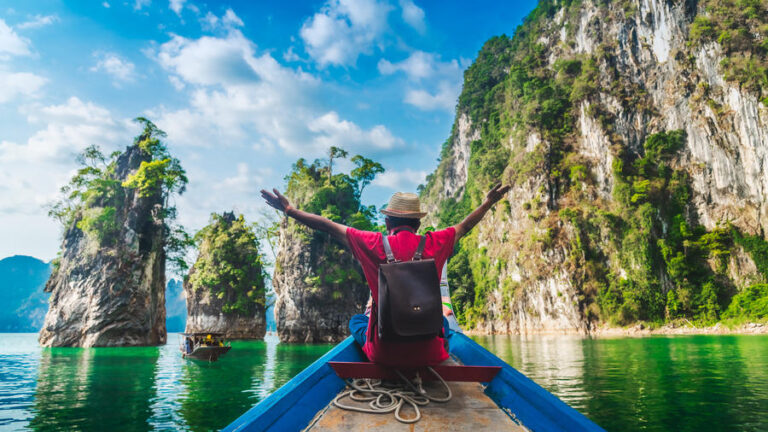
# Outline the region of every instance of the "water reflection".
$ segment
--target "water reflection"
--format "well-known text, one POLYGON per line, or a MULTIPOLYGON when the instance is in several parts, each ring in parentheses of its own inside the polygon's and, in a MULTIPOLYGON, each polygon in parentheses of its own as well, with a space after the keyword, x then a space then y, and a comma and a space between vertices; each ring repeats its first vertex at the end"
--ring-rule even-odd
POLYGON ((231 350, 216 362, 211 363, 192 360, 183 361, 182 370, 182 382, 186 390, 181 402, 180 413, 188 427, 193 431, 218 429, 226 425, 254 405, 257 399, 249 390, 253 387, 252 377, 264 377, 264 359, 266 352, 265 342, 249 342, 233 341, 231 350))
POLYGON ((608 430, 627 431, 637 430, 662 431, 768 430, 768 336, 690 336, 607 339, 585 339, 568 336, 496 336, 474 338, 535 381, 608 430))
POLYGON ((159 348, 51 348, 41 350, 34 404, 32 410, 34 415, 28 427, 34 430, 113 430, 136 431, 152 430, 148 422, 151 415, 151 402, 156 396, 153 380, 157 363, 159 348))

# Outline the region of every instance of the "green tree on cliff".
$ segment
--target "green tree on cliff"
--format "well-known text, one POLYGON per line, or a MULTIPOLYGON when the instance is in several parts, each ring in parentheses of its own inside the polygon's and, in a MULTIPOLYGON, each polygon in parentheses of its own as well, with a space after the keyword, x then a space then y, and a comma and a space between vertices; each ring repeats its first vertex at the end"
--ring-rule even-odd
MULTIPOLYGON (((286 195, 290 197, 297 206, 303 210, 324 216, 334 221, 363 230, 373 230, 377 228, 375 207, 362 205, 360 196, 363 188, 373 180, 377 174, 384 172, 384 168, 378 163, 356 154, 352 159, 358 167, 349 175, 342 173, 332 174, 330 157, 327 161, 317 160, 310 164, 304 159, 300 159, 293 165, 293 169, 286 178, 287 182, 286 195)), ((316 231, 310 232, 291 220, 290 225, 294 227, 309 241, 316 265, 310 283, 317 285, 334 285, 340 287, 346 284, 362 283, 362 278, 356 269, 343 267, 335 257, 346 252, 341 246, 332 241, 327 234, 316 231)), ((337 148, 329 153, 337 157, 342 154, 347 155, 346 151, 337 148)), ((341 295, 341 290, 336 290, 334 295, 341 295)))
POLYGON ((131 202, 125 202, 133 190, 142 198, 157 197, 161 203, 161 212, 152 216, 162 220, 164 231, 164 245, 170 265, 180 270, 186 270, 184 258, 186 250, 192 243, 191 238, 181 226, 175 224, 176 208, 170 204, 170 198, 185 191, 188 180, 179 160, 171 155, 161 139, 167 135, 146 118, 139 117, 134 120, 143 126, 142 132, 135 138, 133 146, 138 147, 141 160, 138 170, 124 178, 119 178, 118 164, 131 148, 125 152, 115 151, 106 157, 99 147, 94 145, 87 147, 77 158, 80 167, 69 183, 61 188, 62 197, 50 206, 49 215, 59 221, 67 230, 73 223, 98 247, 119 247, 120 221, 131 202))
POLYGON ((193 289, 208 289, 215 298, 225 301, 221 312, 251 315, 260 307, 264 309, 266 301, 266 281, 268 277, 264 269, 265 264, 258 239, 251 225, 247 224, 242 214, 235 218, 234 213, 225 213, 221 215, 214 213, 210 219, 210 223, 195 235, 195 241, 199 248, 200 254, 188 278, 193 289))

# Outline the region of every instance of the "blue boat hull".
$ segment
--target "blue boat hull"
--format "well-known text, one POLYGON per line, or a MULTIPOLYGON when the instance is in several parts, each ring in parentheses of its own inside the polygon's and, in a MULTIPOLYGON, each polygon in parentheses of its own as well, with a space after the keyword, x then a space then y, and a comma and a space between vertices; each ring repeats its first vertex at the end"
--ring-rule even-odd
MULTIPOLYGON (((224 431, 299 431, 307 427, 318 412, 328 405, 333 398, 346 386, 345 382, 334 373, 328 362, 333 361, 346 362, 367 361, 360 349, 350 336, 271 395, 252 408, 226 427, 224 431)), ((603 431, 603 429, 463 334, 455 333, 449 339, 450 352, 465 365, 502 366, 501 372, 485 387, 485 393, 502 409, 530 430, 536 432, 561 431, 603 431)))

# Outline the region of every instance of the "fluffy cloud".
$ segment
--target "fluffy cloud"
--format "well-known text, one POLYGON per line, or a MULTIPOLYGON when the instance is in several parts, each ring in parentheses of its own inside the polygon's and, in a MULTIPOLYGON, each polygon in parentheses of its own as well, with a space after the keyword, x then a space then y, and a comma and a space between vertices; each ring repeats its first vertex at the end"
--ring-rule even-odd
POLYGON ((206 30, 212 31, 220 29, 229 30, 244 26, 243 22, 234 12, 231 8, 226 10, 225 14, 221 18, 209 11, 205 16, 200 18, 201 26, 206 30))
POLYGON ((387 30, 387 17, 392 7, 385 2, 374 0, 329 0, 319 12, 315 14, 304 23, 300 31, 300 35, 304 42, 307 53, 322 67, 329 65, 354 65, 359 56, 370 52, 377 40, 387 30))
POLYGON ((439 85, 437 90, 433 93, 423 89, 411 89, 407 91, 404 100, 405 102, 425 111, 436 110, 444 110, 452 113, 456 105, 458 96, 461 90, 461 84, 442 81, 439 85))
POLYGON ((427 171, 418 171, 410 169, 406 169, 401 171, 396 171, 388 170, 376 177, 372 184, 401 191, 415 191, 418 185, 424 183, 427 175, 427 171))
POLYGON ((32 19, 16 26, 17 29, 33 29, 43 27, 54 23, 60 20, 57 15, 49 15, 45 16, 41 15, 35 15, 32 19))
POLYGON ((423 34, 426 29, 424 10, 414 4, 412 0, 400 0, 399 2, 402 12, 402 20, 421 33, 423 34))
POLYGON ((6 59, 12 56, 22 56, 31 54, 29 40, 18 35, 4 20, 0 18, 0 60, 6 59))
POLYGON ((459 64, 455 59, 448 62, 442 62, 436 54, 419 51, 414 51, 409 57, 399 62, 392 63, 385 59, 381 59, 378 64, 378 68, 381 73, 387 75, 402 71, 412 80, 421 80, 425 79, 453 77, 461 74, 461 70, 459 64))
POLYGON ((3 84, 0 87, 0 104, 10 101, 20 96, 33 97, 37 96, 41 87, 47 82, 47 79, 31 73, 23 72, 8 72, 0 69, 0 80, 3 84))
MULTIPOLYGON (((0 63, 0 98, 0 104, 5 103, 20 97, 35 97, 39 95, 39 91, 43 85, 47 82, 47 79, 38 75, 27 72, 19 72, 11 70, 5 65, 0 63)), ((10 61, 13 56, 26 56, 31 55, 31 43, 27 39, 20 36, 9 26, 5 22, 4 20, 0 19, 0 62, 10 61)))
POLYGON ((27 118, 30 123, 45 126, 30 137, 25 144, 6 141, 0 142, 0 165, 9 165, 13 162, 29 163, 50 162, 59 162, 65 164, 73 160, 75 155, 89 145, 98 144, 107 150, 115 150, 119 143, 129 142, 131 126, 127 120, 116 121, 107 109, 89 102, 84 102, 76 97, 70 97, 65 104, 27 108, 27 118))
POLYGON ((135 67, 133 63, 127 60, 122 59, 117 55, 113 53, 93 53, 98 59, 97 64, 89 70, 96 72, 102 71, 113 77, 113 83, 118 86, 122 83, 134 82, 135 78, 135 67))
POLYGON ((263 57, 259 59, 254 56, 254 46, 238 31, 234 31, 225 38, 206 36, 193 40, 178 36, 173 36, 171 40, 160 47, 157 57, 159 63, 184 81, 192 84, 205 85, 233 85, 253 82, 258 79, 257 69, 267 68, 263 64, 270 61, 263 57))
POLYGON ((181 12, 187 0, 170 0, 169 4, 169 8, 173 11, 178 15, 181 15, 181 12))
POLYGON ((453 112, 461 87, 463 66, 456 59, 443 63, 436 54, 420 51, 415 51, 407 58, 399 62, 393 63, 385 59, 379 60, 378 69, 382 74, 387 75, 403 72, 411 82, 411 86, 405 91, 404 102, 423 110, 443 110, 453 112))
POLYGON ((135 0, 134 5, 134 10, 138 11, 142 9, 143 7, 148 6, 151 4, 151 0, 135 0))
POLYGON ((303 155, 320 155, 330 144, 347 146, 349 150, 370 146, 381 149, 391 148, 402 142, 381 124, 365 130, 352 122, 341 119, 337 113, 323 109, 318 94, 320 81, 305 72, 284 67, 268 53, 257 54, 255 46, 236 29, 230 29, 224 37, 203 36, 196 40, 176 36, 158 48, 154 58, 171 73, 179 86, 191 86, 189 107, 172 111, 160 107, 153 113, 159 126, 168 132, 170 139, 185 145, 212 146, 226 144, 247 145, 262 151, 272 151, 276 148, 303 155))
POLYGON ((323 149, 328 148, 332 145, 339 146, 350 149, 359 149, 369 147, 386 150, 402 144, 402 140, 392 135, 390 131, 385 127, 381 125, 375 126, 369 130, 364 130, 354 123, 346 120, 341 120, 336 112, 331 111, 321 116, 316 118, 309 123, 309 130, 317 134, 313 140, 317 148, 323 149))
MULTIPOLYGON (((72 97, 63 104, 46 106, 33 106, 25 108, 28 121, 40 127, 25 143, 0 142, 0 213, 5 221, 18 220, 21 225, 14 225, 14 229, 24 226, 35 226, 34 230, 24 233, 24 238, 33 240, 35 246, 50 244, 50 239, 55 238, 58 228, 54 222, 45 216, 45 206, 58 197, 58 190, 73 174, 76 167, 75 155, 91 144, 98 144, 107 153, 131 141, 130 137, 138 127, 125 120, 115 120, 106 108, 72 97)), ((28 251, 30 247, 27 243, 3 245, 12 249, 6 252, 28 251)), ((0 235, 13 241, 19 241, 18 233, 1 232, 6 228, 0 228, 0 235)), ((36 253, 49 255, 48 249, 36 253)))

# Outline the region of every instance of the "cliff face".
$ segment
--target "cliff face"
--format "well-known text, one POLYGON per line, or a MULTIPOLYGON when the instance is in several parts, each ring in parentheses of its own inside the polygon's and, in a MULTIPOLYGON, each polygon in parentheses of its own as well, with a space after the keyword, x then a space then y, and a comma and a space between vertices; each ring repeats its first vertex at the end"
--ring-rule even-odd
POLYGON ((768 123, 766 63, 764 26, 768 15, 763 1, 744 11, 733 2, 641 0, 613 2, 575 0, 566 2, 543 1, 511 40, 499 37, 488 42, 466 74, 454 129, 442 152, 442 160, 422 192, 433 225, 448 225, 479 202, 488 186, 500 180, 513 185, 508 197, 467 237, 448 269, 466 324, 486 332, 571 331, 585 332, 604 322, 627 324, 637 320, 656 321, 681 317, 710 321, 722 315, 733 296, 749 284, 765 281, 767 270, 750 252, 765 247, 764 233, 768 225, 766 162, 768 158, 768 123))
POLYGON ((265 276, 255 234, 246 224, 242 216, 236 218, 233 213, 225 213, 221 215, 213 215, 211 224, 204 228, 197 237, 200 246, 197 260, 184 282, 187 305, 186 332, 219 332, 231 339, 262 339, 266 331, 265 304, 265 276))
MULTIPOLYGON (((352 315, 362 312, 370 293, 359 265, 348 251, 326 234, 313 231, 291 219, 286 218, 280 223, 279 240, 279 253, 276 260, 273 278, 273 287, 276 294, 275 315, 278 336, 282 342, 338 342, 349 335, 348 322, 352 315)), ((300 160, 289 177, 286 195, 296 207, 313 213, 326 215, 338 222, 354 226, 361 229, 372 229, 369 215, 362 212, 356 185, 353 179, 343 174, 338 174, 329 179, 328 168, 317 163, 307 166, 300 160)))
MULTIPOLYGON (((48 311, 38 339, 43 346, 118 346, 157 345, 166 343, 165 310, 165 278, 164 225, 161 217, 163 202, 160 192, 142 195, 137 189, 121 188, 120 205, 115 206, 113 244, 103 245, 84 233, 78 224, 82 217, 75 218, 65 232, 59 260, 44 290, 51 292, 48 311)), ((150 161, 151 157, 134 144, 116 160, 111 179, 121 183, 138 170, 142 162, 150 161)))

